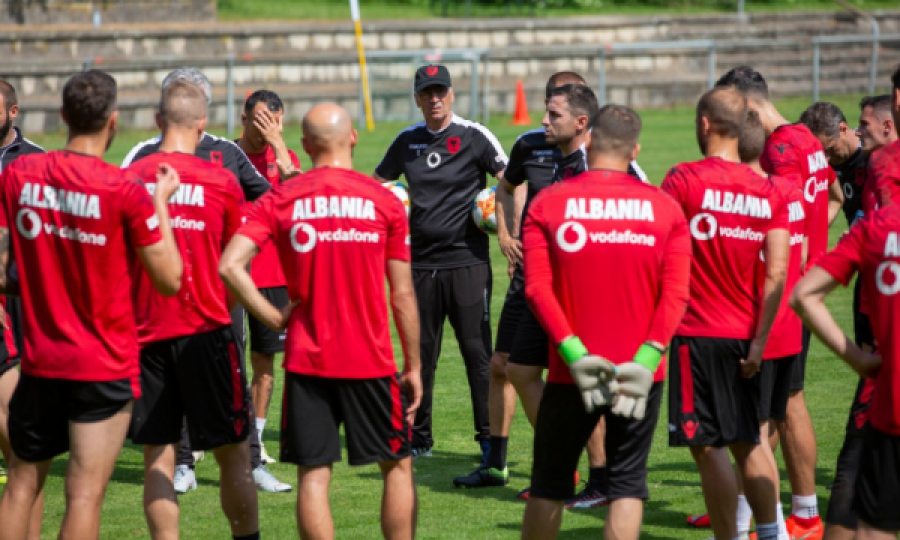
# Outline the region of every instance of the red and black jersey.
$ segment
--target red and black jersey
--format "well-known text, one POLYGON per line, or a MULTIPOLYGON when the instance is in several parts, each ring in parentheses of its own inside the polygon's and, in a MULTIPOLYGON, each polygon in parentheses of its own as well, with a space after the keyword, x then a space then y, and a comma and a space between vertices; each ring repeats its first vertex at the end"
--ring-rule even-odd
POLYGON ((900 141, 896 141, 872 152, 869 162, 869 176, 875 202, 878 208, 900 203, 900 141))
POLYGON ((840 183, 844 197, 842 208, 848 226, 852 225, 859 214, 863 212, 865 186, 868 173, 868 157, 862 150, 861 145, 845 162, 838 166, 833 166, 837 179, 840 183))
POLYGON ((798 123, 780 126, 767 139, 763 153, 760 158, 760 165, 768 174, 783 177, 792 183, 802 194, 806 219, 806 234, 808 241, 808 252, 806 268, 811 267, 817 259, 827 252, 828 244, 828 192, 830 184, 836 180, 836 175, 829 165, 820 142, 805 125, 798 123))
POLYGON ((868 314, 883 363, 874 381, 874 390, 869 411, 869 418, 873 427, 894 436, 900 436, 900 393, 896 392, 900 385, 900 320, 897 316, 900 311, 900 228, 900 206, 892 205, 878 210, 858 221, 841 240, 835 249, 822 258, 817 264, 847 287, 855 273, 859 272, 863 290, 869 300, 868 314))
POLYGON ((166 297, 157 292, 145 269, 139 264, 133 267, 134 297, 139 343, 144 346, 152 342, 209 332, 231 323, 228 305, 227 290, 218 275, 218 264, 224 248, 241 225, 244 200, 243 193, 235 177, 230 171, 189 154, 177 153, 156 153, 137 162, 128 169, 140 177, 152 194, 156 187, 156 172, 160 163, 168 163, 179 174, 180 186, 168 203, 171 227, 183 261, 183 273, 181 286, 177 295, 166 297))
POLYGON ((22 355, 22 371, 31 376, 87 381, 109 381, 139 375, 138 348, 130 268, 137 263, 135 249, 161 242, 159 222, 147 189, 135 174, 106 163, 100 158, 64 151, 22 156, 6 168, 0 178, 0 226, 10 227, 13 259, 17 262, 23 308, 25 345, 22 355))
MULTIPOLYGON (((587 172, 545 189, 536 197, 523 226, 526 294, 535 315, 545 328, 552 343, 557 344, 572 334, 579 336, 590 353, 602 356, 617 364, 630 362, 641 345, 648 340, 668 344, 684 313, 687 302, 691 248, 687 222, 679 206, 660 190, 625 173, 598 170, 587 172)), ((572 384, 571 374, 552 346, 548 381, 572 384)), ((664 361, 655 374, 655 381, 664 380, 666 369, 664 361)))
POLYGON ((290 299, 298 303, 291 313, 287 328, 284 367, 289 372, 312 376, 359 379, 389 376, 397 371, 392 351, 385 285, 385 269, 388 259, 410 261, 408 222, 405 208, 395 196, 370 177, 346 169, 316 168, 289 182, 282 184, 258 201, 249 211, 246 224, 238 231, 259 246, 274 242, 285 275, 290 299))
MULTIPOLYGON (((258 288, 284 287, 286 282, 278 257, 277 252, 272 244, 261 247, 260 252, 254 257, 251 267, 251 277, 258 288)), ((261 175, 265 177, 273 187, 280 183, 280 173, 277 167, 275 152, 268 143, 263 152, 255 153, 248 153, 247 157, 261 175)), ((288 150, 294 168, 300 169, 300 163, 294 151, 288 150)))
POLYGON ((756 280, 757 264, 767 234, 774 229, 788 230, 788 206, 780 190, 768 179, 762 177, 745 165, 711 157, 699 161, 680 164, 669 171, 661 187, 678 202, 688 220, 692 241, 693 260, 691 270, 690 300, 683 322, 677 331, 677 335, 738 339, 749 339, 755 336, 760 307, 760 302, 756 280))

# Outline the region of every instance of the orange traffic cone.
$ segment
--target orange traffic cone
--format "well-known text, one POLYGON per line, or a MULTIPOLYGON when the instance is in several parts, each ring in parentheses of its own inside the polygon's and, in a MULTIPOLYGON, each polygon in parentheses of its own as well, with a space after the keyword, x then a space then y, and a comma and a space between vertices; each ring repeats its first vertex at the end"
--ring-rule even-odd
POLYGON ((523 84, 521 80, 517 80, 516 87, 516 99, 514 115, 512 122, 513 125, 529 125, 532 123, 528 113, 526 97, 523 84))

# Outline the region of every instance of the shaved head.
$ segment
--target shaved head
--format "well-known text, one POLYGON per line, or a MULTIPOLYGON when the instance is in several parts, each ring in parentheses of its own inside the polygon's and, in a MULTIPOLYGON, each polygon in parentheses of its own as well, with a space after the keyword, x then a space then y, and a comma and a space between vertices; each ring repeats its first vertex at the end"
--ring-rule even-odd
POLYGON ((304 142, 304 147, 324 152, 332 152, 343 149, 349 149, 353 142, 351 135, 353 131, 351 118, 344 108, 334 103, 321 103, 311 108, 303 118, 302 127, 304 142))
POLYGON ((207 116, 207 102, 202 90, 191 83, 179 80, 172 83, 164 89, 160 100, 159 111, 161 117, 167 125, 189 128, 194 127, 207 116))

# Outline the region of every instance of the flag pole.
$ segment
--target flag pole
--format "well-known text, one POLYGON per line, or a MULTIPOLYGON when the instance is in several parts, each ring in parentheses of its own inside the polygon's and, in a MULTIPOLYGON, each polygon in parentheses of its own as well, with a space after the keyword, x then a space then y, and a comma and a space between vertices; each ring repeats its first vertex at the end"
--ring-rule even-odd
POLYGON ((364 108, 367 130, 371 132, 374 128, 372 113, 371 99, 365 53, 362 38, 362 31, 359 6, 358 0, 350 0, 351 17, 353 21, 359 59, 360 73, 363 94, 364 108))

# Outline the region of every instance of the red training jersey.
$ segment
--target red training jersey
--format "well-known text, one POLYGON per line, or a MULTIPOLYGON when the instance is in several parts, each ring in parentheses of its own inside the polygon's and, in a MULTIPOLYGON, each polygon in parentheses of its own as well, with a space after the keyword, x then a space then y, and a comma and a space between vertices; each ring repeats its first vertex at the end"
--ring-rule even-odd
POLYGON ((900 395, 896 390, 900 385, 900 329, 897 315, 900 311, 900 219, 900 205, 891 205, 861 219, 841 240, 835 249, 820 260, 819 265, 845 286, 849 284, 854 273, 859 272, 863 290, 867 292, 870 300, 869 316, 883 362, 881 369, 874 379, 874 390, 868 416, 874 428, 894 436, 900 436, 900 395))
POLYGON ((97 158, 63 150, 21 157, 5 169, 0 181, 0 226, 11 227, 13 259, 18 263, 22 299, 25 343, 21 364, 23 373, 38 377, 101 382, 139 376, 140 371, 130 267, 137 263, 135 249, 160 243, 159 223, 150 195, 137 176, 97 158))
POLYGON ((283 367, 289 372, 313 376, 357 379, 386 377, 398 372, 392 350, 385 284, 386 260, 410 261, 408 221, 405 209, 397 198, 372 178, 348 169, 316 168, 266 194, 250 209, 246 224, 238 231, 259 246, 274 242, 286 277, 289 299, 299 302, 289 317, 283 367))
POLYGON ((137 263, 133 268, 133 296, 135 305, 139 344, 143 346, 153 342, 212 331, 231 323, 226 288, 218 275, 218 264, 222 251, 241 225, 244 196, 236 178, 229 170, 189 154, 177 153, 157 153, 133 163, 129 168, 143 180, 150 194, 156 189, 156 172, 160 163, 168 163, 180 176, 180 186, 168 203, 171 227, 182 258, 184 271, 179 292, 170 298, 158 293, 145 269, 137 263))
MULTIPOLYGON (((6 318, 8 328, 4 329, 3 334, 3 340, 2 342, 5 346, 7 350, 8 358, 16 358, 19 354, 14 335, 12 331, 11 321, 8 314, 3 314, 6 318)), ((7 305, 7 300, 5 296, 0 296, 0 302, 1 303, 5 312, 7 305)))
MULTIPOLYGON (((771 181, 780 189, 787 203, 790 239, 789 261, 783 295, 763 355, 763 360, 779 359, 799 353, 801 349, 802 323, 799 317, 789 306, 790 295, 801 275, 802 250, 805 230, 805 215, 801 193, 788 181, 779 177, 772 177, 771 181)), ((762 296, 765 280, 765 263, 762 250, 758 264, 759 274, 759 289, 762 296)))
POLYGON ((692 241, 693 260, 691 270, 690 299, 684 319, 676 334, 683 336, 696 336, 739 339, 750 339, 755 336, 760 307, 756 274, 756 266, 768 232, 777 229, 788 229, 787 204, 779 189, 768 179, 762 177, 745 165, 713 157, 694 162, 680 164, 669 171, 661 187, 678 202, 688 220, 692 241))
POLYGON ((760 161, 761 168, 769 174, 783 177, 792 183, 801 192, 806 216, 806 235, 808 242, 807 264, 804 270, 809 268, 828 250, 828 192, 830 184, 838 179, 829 165, 820 142, 805 125, 798 123, 780 126, 767 139, 760 161))
MULTIPOLYGON (((540 320, 554 346, 572 334, 579 336, 589 352, 606 358, 616 364, 630 362, 642 344, 650 339, 667 346, 687 306, 691 250, 687 222, 679 206, 658 188, 644 183, 625 173, 604 170, 586 172, 543 190, 533 201, 523 227, 526 294, 535 316, 540 320)), ((572 384, 571 373, 555 348, 551 346, 548 382, 572 384)), ((653 380, 665 380, 666 364, 662 361, 653 380)))
MULTIPOLYGON (((260 247, 260 251, 254 258, 251 267, 251 277, 258 288, 284 287, 286 283, 277 252, 273 244, 270 243, 260 247)), ((247 156, 259 173, 266 178, 273 187, 277 186, 280 182, 280 174, 276 164, 275 152, 271 146, 267 144, 263 152, 252 154, 248 152, 247 156)), ((292 162, 295 168, 300 169, 299 159, 293 151, 288 150, 292 162)))
POLYGON ((879 208, 900 203, 900 141, 896 141, 876 150, 871 154, 868 164, 868 176, 876 203, 879 208))

